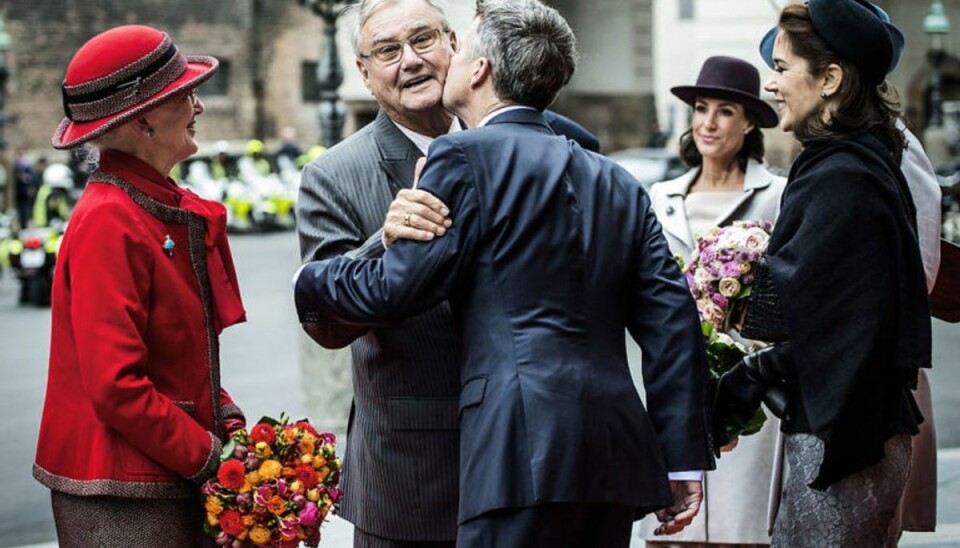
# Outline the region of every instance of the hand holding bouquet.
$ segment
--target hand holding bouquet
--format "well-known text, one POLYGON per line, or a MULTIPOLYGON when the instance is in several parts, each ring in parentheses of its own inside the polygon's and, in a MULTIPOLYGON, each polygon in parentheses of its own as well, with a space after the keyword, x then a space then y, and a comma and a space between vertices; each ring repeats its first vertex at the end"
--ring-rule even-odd
POLYGON ((249 432, 242 430, 234 433, 221 454, 221 464, 216 478, 207 481, 202 489, 207 517, 205 528, 215 539, 218 545, 234 548, 266 547, 271 548, 296 548, 302 543, 315 548, 320 540, 320 526, 327 514, 343 495, 337 487, 342 463, 335 456, 335 435, 327 433, 320 434, 305 420, 292 423, 282 414, 280 421, 265 416, 249 432))
MULTIPOLYGON (((766 249, 772 230, 772 224, 767 221, 737 221, 728 226, 712 228, 706 235, 698 240, 696 250, 686 265, 681 264, 687 282, 698 309, 705 343, 711 383, 715 386, 721 375, 729 370, 750 351, 727 333, 739 320, 743 310, 742 306, 751 293, 755 266, 766 249)), ((750 435, 759 431, 767 418, 761 408, 744 427, 727 433, 732 441, 739 435, 750 435)))

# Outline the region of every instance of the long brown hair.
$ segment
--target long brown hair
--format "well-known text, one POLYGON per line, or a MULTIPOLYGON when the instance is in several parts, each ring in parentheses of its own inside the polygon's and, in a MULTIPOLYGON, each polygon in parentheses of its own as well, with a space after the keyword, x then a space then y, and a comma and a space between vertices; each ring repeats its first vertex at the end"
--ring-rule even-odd
POLYGON ((887 147, 899 163, 906 144, 903 134, 895 125, 900 113, 899 97, 894 88, 885 81, 877 87, 865 82, 856 66, 844 60, 825 43, 815 30, 806 5, 792 4, 782 10, 778 27, 788 42, 793 53, 807 61, 809 75, 816 77, 822 75, 831 64, 839 65, 843 71, 842 81, 836 93, 822 103, 820 107, 804 120, 797 123, 794 129, 795 137, 802 142, 817 140, 842 140, 867 131, 874 132, 887 147))
MULTIPOLYGON (((751 158, 762 163, 764 159, 765 150, 763 133, 760 127, 749 113, 745 113, 748 121, 754 125, 753 129, 745 136, 744 141, 736 156, 739 168, 742 172, 746 172, 748 162, 751 158)), ((679 140, 679 154, 684 163, 690 167, 698 167, 702 165, 703 158, 694 141, 692 128, 688 128, 681 136, 679 140)))

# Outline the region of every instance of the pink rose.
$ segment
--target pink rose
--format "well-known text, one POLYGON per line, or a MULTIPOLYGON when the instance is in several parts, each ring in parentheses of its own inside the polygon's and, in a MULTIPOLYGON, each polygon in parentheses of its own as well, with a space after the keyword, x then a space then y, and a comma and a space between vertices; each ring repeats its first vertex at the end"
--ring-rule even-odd
POLYGON ((712 303, 705 303, 702 309, 702 313, 703 319, 712 323, 716 326, 719 326, 724 317, 724 312, 719 307, 712 303))
POLYGON ((319 511, 315 503, 311 501, 307 501, 303 509, 297 513, 301 525, 309 527, 316 525, 319 517, 319 511))

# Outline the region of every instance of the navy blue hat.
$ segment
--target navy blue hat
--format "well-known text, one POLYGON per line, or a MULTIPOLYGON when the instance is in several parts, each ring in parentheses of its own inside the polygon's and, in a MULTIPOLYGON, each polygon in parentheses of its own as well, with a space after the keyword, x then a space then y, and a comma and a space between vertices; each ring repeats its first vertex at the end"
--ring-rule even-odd
POLYGON ((674 95, 692 106, 698 97, 730 100, 742 105, 747 112, 751 113, 759 126, 767 128, 776 126, 779 121, 776 111, 759 97, 760 87, 759 73, 753 65, 739 58, 724 56, 714 56, 707 59, 702 66, 695 85, 674 87, 670 89, 674 95))
MULTIPOLYGON (((863 0, 811 0, 808 4, 808 10, 815 30, 828 45, 844 58, 855 64, 869 81, 880 84, 885 76, 896 68, 906 42, 901 31, 891 23, 888 14, 879 6, 863 0), (887 43, 892 47, 892 52, 887 51, 887 43), (889 63, 883 64, 884 59, 889 59, 889 63), (878 19, 881 25, 874 24, 878 19)), ((770 68, 774 68, 773 49, 779 27, 773 27, 762 39, 760 45, 760 55, 770 68)))

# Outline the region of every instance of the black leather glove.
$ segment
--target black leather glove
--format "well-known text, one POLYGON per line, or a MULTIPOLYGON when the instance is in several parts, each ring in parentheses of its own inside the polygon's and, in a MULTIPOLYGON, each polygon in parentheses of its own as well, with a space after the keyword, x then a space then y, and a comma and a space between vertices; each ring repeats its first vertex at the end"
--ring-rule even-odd
POLYGON ((713 427, 714 445, 718 448, 731 442, 727 433, 727 426, 739 429, 753 417, 763 401, 778 418, 784 418, 788 402, 787 382, 793 373, 793 367, 789 342, 784 342, 749 354, 719 379, 713 410, 713 427))

